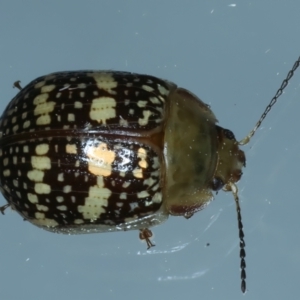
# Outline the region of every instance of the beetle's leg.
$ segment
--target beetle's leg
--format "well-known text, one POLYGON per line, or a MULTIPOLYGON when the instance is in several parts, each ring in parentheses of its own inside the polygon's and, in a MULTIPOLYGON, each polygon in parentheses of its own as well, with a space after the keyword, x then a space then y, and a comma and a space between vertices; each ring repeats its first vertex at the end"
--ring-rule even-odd
POLYGON ((5 205, 0 207, 0 211, 4 216, 4 212, 6 209, 7 208, 11 205, 9 204, 5 204, 5 205))
POLYGON ((13 87, 15 88, 19 88, 17 89, 22 90, 22 88, 20 84, 21 81, 19 80, 15 82, 14 81, 13 87))
POLYGON ((151 242, 150 238, 153 236, 152 231, 147 228, 143 228, 145 229, 140 229, 139 237, 141 240, 145 240, 147 244, 147 250, 150 249, 150 248, 156 246, 151 242))

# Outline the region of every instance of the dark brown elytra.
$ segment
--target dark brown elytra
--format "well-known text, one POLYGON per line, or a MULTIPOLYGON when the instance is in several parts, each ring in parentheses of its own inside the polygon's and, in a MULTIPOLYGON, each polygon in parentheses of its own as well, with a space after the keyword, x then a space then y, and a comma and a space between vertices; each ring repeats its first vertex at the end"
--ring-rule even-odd
MULTIPOLYGON (((29 128, 32 129, 27 132, 18 132, 20 126, 14 128, 16 121, 12 122, 12 129, 8 128, 11 123, 7 122, 3 125, 3 118, 0 126, 5 126, 0 128, 5 128, 1 133, 3 136, 0 138, 1 162, 3 162, 3 168, 13 160, 13 154, 10 155, 7 144, 14 145, 17 144, 18 151, 15 152, 19 153, 19 146, 24 144, 28 140, 28 144, 25 145, 29 148, 30 156, 27 156, 27 160, 31 157, 43 158, 43 156, 34 152, 37 146, 40 146, 41 141, 46 141, 45 136, 51 141, 60 138, 60 143, 75 141, 72 145, 79 145, 81 141, 78 137, 82 137, 82 140, 96 139, 102 134, 105 138, 104 140, 111 148, 102 150, 106 154, 102 157, 107 158, 108 153, 112 152, 112 149, 117 153, 120 153, 119 161, 116 160, 115 165, 119 167, 121 166, 120 156, 124 156, 124 149, 135 154, 125 157, 135 163, 131 165, 131 172, 140 163, 143 165, 151 165, 151 168, 147 168, 147 177, 144 175, 140 178, 142 182, 144 180, 151 181, 153 178, 148 174, 158 172, 159 168, 155 160, 158 151, 157 148, 162 146, 164 132, 160 133, 156 127, 155 122, 162 121, 164 112, 161 113, 164 104, 164 100, 169 100, 169 98, 163 99, 164 93, 169 89, 176 97, 173 98, 174 102, 181 101, 184 103, 186 98, 188 101, 192 99, 189 104, 194 105, 193 101, 197 98, 188 91, 178 88, 171 83, 151 76, 139 75, 133 73, 114 72, 112 73, 119 84, 121 82, 120 86, 116 87, 112 94, 110 90, 103 89, 102 98, 110 98, 112 95, 118 95, 114 98, 120 100, 116 109, 117 112, 115 116, 110 119, 106 128, 103 129, 98 123, 96 129, 90 130, 94 124, 83 118, 80 120, 84 126, 81 128, 59 128, 60 124, 57 119, 50 124, 54 126, 45 129, 40 127, 29 128), (130 100, 136 100, 135 98, 138 92, 148 97, 152 93, 155 84, 161 88, 159 90, 159 95, 163 101, 160 102, 155 98, 151 108, 152 109, 151 116, 148 123, 142 125, 133 121, 136 119, 135 114, 128 117, 130 130, 124 130, 123 123, 114 123, 119 117, 125 122, 124 114, 121 113, 125 111, 130 111, 125 101, 125 104, 121 102, 120 93, 125 91, 124 85, 126 84, 131 87, 128 89, 130 96, 129 97, 130 100), (141 135, 140 137, 139 134, 146 129, 155 133, 149 137, 141 135), (112 139, 118 140, 118 148, 113 148, 109 143, 112 139), (5 162, 2 156, 2 148, 4 153, 5 162), (134 141, 128 144, 126 139, 134 141), (143 148, 144 153, 140 151, 139 148, 143 148), (143 156, 146 153, 148 155, 147 161, 146 156, 143 156), (17 132, 17 134, 11 134, 11 132, 17 132), (134 79, 130 82, 129 79, 134 79), (148 138, 148 141, 144 142, 148 138)), ((211 191, 216 191, 223 189, 224 191, 231 191, 236 203, 237 219, 238 220, 239 240, 240 240, 240 269, 241 269, 241 289, 244 294, 246 292, 246 269, 245 257, 246 257, 243 224, 242 225, 241 209, 239 204, 238 190, 236 184, 242 174, 241 168, 245 166, 245 157, 243 151, 239 150, 239 147, 248 143, 259 127, 272 107, 280 96, 300 64, 300 56, 284 80, 253 129, 245 138, 237 142, 232 132, 215 124, 216 120, 207 105, 200 100, 195 106, 198 109, 197 105, 199 105, 200 115, 202 118, 199 124, 202 126, 199 131, 204 130, 203 136, 208 136, 211 129, 214 130, 212 135, 214 139, 211 141, 208 139, 204 141, 204 146, 208 145, 210 147, 206 148, 202 152, 210 153, 211 148, 215 155, 216 152, 220 156, 221 163, 217 166, 217 161, 215 169, 207 171, 207 165, 204 158, 203 163, 194 164, 194 169, 190 168, 194 172, 195 168, 201 175, 200 181, 203 180, 204 183, 203 193, 199 196, 201 199, 200 203, 194 203, 192 198, 191 202, 186 201, 185 204, 164 200, 168 205, 167 208, 162 212, 158 212, 162 215, 179 215, 189 219, 194 213, 204 208, 210 200, 211 194, 209 194, 211 191), (210 178, 201 178, 206 176, 210 178)), ((1 191, 3 192, 8 203, 0 208, 2 214, 9 205, 23 216, 25 220, 28 220, 34 224, 52 232, 80 234, 77 233, 104 232, 105 230, 99 230, 96 228, 97 222, 110 226, 118 226, 118 230, 139 229, 139 236, 141 240, 146 240, 148 249, 155 245, 151 242, 152 233, 150 229, 147 228, 162 223, 166 219, 162 216, 163 221, 159 220, 160 215, 157 218, 156 211, 160 206, 160 203, 155 201, 152 204, 151 199, 143 202, 142 206, 137 207, 137 210, 130 215, 126 215, 127 219, 123 215, 112 213, 115 212, 117 206, 117 201, 110 201, 110 208, 106 214, 106 220, 100 219, 100 217, 97 219, 90 218, 89 221, 78 219, 80 215, 77 210, 71 211, 70 214, 64 213, 66 206, 60 205, 60 209, 64 210, 61 215, 57 211, 53 212, 51 201, 55 202, 54 198, 49 200, 47 197, 42 198, 46 194, 45 187, 48 184, 49 177, 39 181, 37 180, 39 168, 34 170, 33 179, 39 184, 37 185, 40 190, 37 194, 44 194, 39 196, 39 200, 36 195, 31 195, 28 203, 25 202, 27 200, 27 193, 23 198, 19 196, 21 200, 15 200, 14 197, 18 198, 12 194, 18 192, 19 183, 15 181, 12 175, 7 175, 12 177, 15 187, 12 184, 8 186, 7 181, 6 184, 2 173, 1 177, 3 181, 0 182, 1 191), (53 220, 47 219, 49 223, 39 223, 33 218, 36 211, 32 210, 32 207, 39 206, 41 209, 38 214, 46 214, 46 208, 50 209, 47 216, 53 215, 53 220), (138 210, 139 215, 137 216, 142 219, 143 217, 147 217, 148 212, 154 211, 153 218, 136 224, 135 227, 128 220, 129 224, 127 228, 125 220, 133 218, 138 210), (95 224, 90 231, 79 225, 84 223, 74 223, 74 219, 91 224, 89 226, 95 224), (54 226, 50 221, 58 222, 58 226, 54 226), (50 202, 49 207, 46 207, 50 202), (152 221, 158 219, 158 221, 152 221)), ((42 103, 42 105, 47 104, 45 99, 37 97, 43 96, 39 89, 44 86, 41 84, 42 80, 48 81, 46 79, 51 77, 50 81, 54 78, 51 88, 51 83, 43 88, 46 88, 48 97, 50 94, 52 102, 57 94, 70 92, 70 95, 74 94, 79 90, 84 91, 84 87, 74 88, 74 86, 66 86, 65 79, 82 79, 81 84, 89 86, 86 90, 90 98, 93 92, 91 87, 96 86, 92 79, 85 75, 87 72, 61 72, 49 76, 41 77, 23 89, 21 89, 20 82, 15 82, 14 86, 21 90, 22 97, 15 98, 18 101, 21 99, 21 104, 26 107, 32 105, 34 96, 28 97, 29 92, 35 93, 34 95, 39 99, 36 101, 42 103), (37 88, 34 85, 41 85, 37 88), (29 101, 22 101, 27 99, 29 101), (26 94, 29 99, 26 98, 26 94)), ((100 188, 104 188, 114 192, 114 187, 119 193, 119 196, 123 190, 120 189, 122 183, 121 179, 116 180, 116 176, 105 177, 105 181, 95 183, 96 177, 90 176, 88 184, 81 182, 84 187, 88 186, 94 179, 93 184, 99 188, 99 185, 104 184, 100 188)), ((70 147, 67 154, 73 154, 73 157, 79 160, 81 159, 86 167, 86 161, 90 159, 84 155, 84 152, 77 152, 78 157, 74 157, 75 148, 70 147)), ((17 112, 13 110, 17 107, 11 104, 3 114, 10 121, 9 117, 11 115, 16 118, 14 114, 17 112)), ((49 157, 54 160, 56 154, 60 164, 61 152, 55 154, 54 145, 49 142, 50 152, 49 157)), ((173 198, 180 192, 184 181, 180 181, 179 188, 173 190, 170 188, 169 193, 173 198)), ((178 123, 172 121, 171 124, 166 125, 167 121, 164 124, 170 133, 173 130, 175 132, 176 126, 178 127, 178 123)), ((135 105, 134 101, 131 104, 131 109, 135 108, 141 116, 144 111, 143 106, 145 103, 140 103, 142 105, 138 107, 135 105)), ((138 175, 135 179, 136 181, 133 189, 131 185, 130 192, 132 196, 141 185, 137 182, 138 175)), ((34 106, 28 109, 28 116, 31 113, 32 115, 28 117, 29 120, 33 119, 34 106)), ((98 147, 99 142, 91 145, 90 149, 100 151, 98 147)), ((182 156, 170 158, 169 164, 178 161, 182 156)), ((41 109, 51 115, 49 107, 43 106, 41 109)), ((153 187, 152 192, 154 193, 147 198, 154 198, 158 189, 156 190, 153 187)), ((65 113, 65 116, 71 112, 71 104, 68 102, 67 105, 70 109, 65 113)), ((69 155, 64 163, 70 163, 71 160, 69 155)), ((85 190, 78 188, 77 192, 87 193, 85 190)), ((55 195, 57 199, 57 190, 51 191, 52 195, 55 195)), ((82 111, 86 112, 88 109, 87 103, 84 103, 86 105, 82 111)), ((190 176, 191 178, 194 173, 187 173, 182 176, 190 176)), ((27 111, 23 114, 19 113, 19 116, 24 115, 26 121, 27 111)), ((187 191, 191 194, 195 191, 193 188, 187 191)), ((15 154, 16 160, 21 158, 21 154, 18 156, 15 154)), ((68 94, 64 94, 63 99, 66 100, 68 94)), ((171 114, 177 109, 172 107, 173 112, 167 111, 171 114)), ((51 173, 50 176, 57 176, 57 173, 51 173)), ((86 172, 86 169, 80 169, 82 173, 86 172)), ((103 85, 103 82, 100 82, 100 85, 106 86, 107 82, 103 85)), ((84 204, 81 202, 78 205, 84 207, 84 204)), ((179 119, 184 117, 183 111, 179 119)), ((80 119, 80 113, 75 117, 80 119)), ((206 159, 210 164, 211 160, 209 158, 206 159)), ((63 174, 66 177, 71 174, 63 174)), ((87 96, 84 101, 88 102, 87 96)), ((65 107, 58 107, 63 110, 65 107)), ((186 143, 182 142, 181 147, 186 143)), ((212 160, 217 160, 214 156, 212 160)), ((162 189, 161 182, 159 188, 162 189)), ((128 204, 126 210, 132 202, 128 204)), ((186 127, 190 128, 188 123, 186 127)), ((12 151, 16 151, 11 147, 12 151)), ((40 149, 43 152, 45 149, 40 149)), ((184 128, 182 132, 187 129, 184 128)), ((181 137, 179 132, 179 139, 181 137)), ((73 203, 76 201, 72 199, 73 203)), ((176 143, 173 144, 177 147, 176 143)), ((31 127, 34 122, 31 123, 31 127)), ((26 184, 28 184, 28 178, 26 184)), ((85 144, 86 147, 88 143, 85 144)))

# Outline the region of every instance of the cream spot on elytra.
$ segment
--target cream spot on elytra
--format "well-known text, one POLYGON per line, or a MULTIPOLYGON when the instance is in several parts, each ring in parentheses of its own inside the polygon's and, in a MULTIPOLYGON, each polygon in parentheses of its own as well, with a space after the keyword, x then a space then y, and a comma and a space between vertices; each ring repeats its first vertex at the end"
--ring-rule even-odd
POLYGON ((106 124, 106 121, 112 118, 116 118, 116 111, 115 109, 116 105, 116 101, 114 98, 108 97, 101 97, 93 99, 91 106, 90 115, 91 119, 100 123, 106 124))

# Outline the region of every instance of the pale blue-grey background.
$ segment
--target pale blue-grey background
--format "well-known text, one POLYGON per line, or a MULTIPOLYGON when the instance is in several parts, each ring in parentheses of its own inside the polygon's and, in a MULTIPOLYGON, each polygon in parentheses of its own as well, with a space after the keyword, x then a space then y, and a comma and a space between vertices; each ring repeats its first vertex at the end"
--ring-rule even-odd
MULTIPOLYGON (((220 192, 210 206, 189 220, 173 217, 167 223, 154 229, 156 247, 148 254, 144 244, 139 242, 137 232, 68 236, 57 235, 43 231, 22 220, 17 214, 8 210, 5 216, 0 216, 0 298, 4 300, 42 300, 147 299, 299 299, 300 267, 299 175, 300 159, 299 117, 300 109, 300 71, 295 77, 278 103, 249 146, 244 147, 248 160, 244 175, 239 185, 247 253, 247 294, 243 297, 240 288, 238 233, 234 202, 231 193, 220 192)), ((253 126, 300 53, 299 22, 300 2, 296 0, 280 1, 166 1, 162 0, 110 1, 26 1, 0 0, 0 70, 1 112, 17 91, 11 87, 14 81, 21 80, 23 86, 36 77, 53 71, 83 69, 107 69, 131 71, 149 74, 168 79, 190 90, 211 105, 222 126, 230 128, 240 140, 253 126)), ((5 201, 1 196, 0 203, 4 205, 5 201)))

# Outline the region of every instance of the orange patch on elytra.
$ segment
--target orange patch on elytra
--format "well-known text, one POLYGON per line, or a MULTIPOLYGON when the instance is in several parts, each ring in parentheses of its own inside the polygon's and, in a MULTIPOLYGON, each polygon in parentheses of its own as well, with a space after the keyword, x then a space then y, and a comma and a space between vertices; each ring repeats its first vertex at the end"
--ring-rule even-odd
POLYGON ((139 163, 138 163, 141 168, 147 168, 148 166, 148 164, 146 160, 147 156, 147 154, 146 149, 142 148, 140 148, 138 149, 138 153, 137 155, 139 159, 140 157, 140 159, 139 163))
POLYGON ((87 151, 87 155, 90 159, 88 162, 88 167, 89 171, 95 175, 100 176, 111 176, 112 164, 115 159, 115 152, 107 148, 107 144, 103 143, 101 143, 96 147, 89 147, 87 151))

